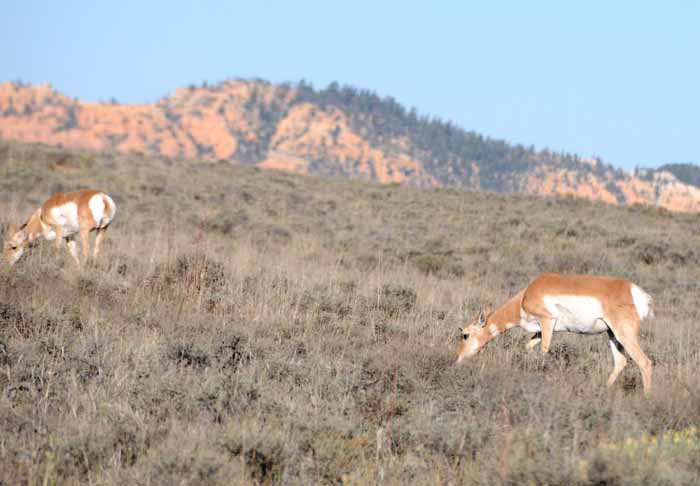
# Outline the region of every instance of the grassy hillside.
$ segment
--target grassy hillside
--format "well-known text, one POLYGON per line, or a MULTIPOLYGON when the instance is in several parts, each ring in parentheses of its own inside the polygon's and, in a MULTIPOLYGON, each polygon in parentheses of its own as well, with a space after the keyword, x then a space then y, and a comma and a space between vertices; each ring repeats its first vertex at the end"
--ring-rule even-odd
POLYGON ((158 157, 72 151, 37 145, 0 142, 0 227, 20 221, 51 192, 88 186, 106 189, 119 205, 116 220, 108 232, 101 261, 79 272, 65 250, 56 258, 50 244, 40 245, 14 267, 0 269, 0 482, 38 484, 311 484, 695 484, 700 478, 700 438, 692 427, 700 426, 700 317, 696 303, 700 287, 699 219, 644 207, 618 207, 572 199, 545 199, 321 179, 213 162, 192 162, 158 157), (528 335, 516 329, 498 338, 464 366, 453 366, 459 336, 456 329, 483 304, 499 303, 544 270, 609 274, 630 278, 655 297, 657 318, 643 325, 642 345, 655 363, 653 392, 644 398, 638 369, 631 363, 610 391, 604 385, 613 362, 605 336, 556 335, 547 357, 525 351, 528 335))

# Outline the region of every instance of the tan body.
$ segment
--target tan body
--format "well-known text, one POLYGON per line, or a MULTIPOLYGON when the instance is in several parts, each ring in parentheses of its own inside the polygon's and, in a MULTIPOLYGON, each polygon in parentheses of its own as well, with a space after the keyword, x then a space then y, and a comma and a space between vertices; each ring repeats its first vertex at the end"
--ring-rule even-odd
POLYGON ((641 349, 639 342, 640 321, 648 317, 652 317, 651 298, 639 287, 627 280, 585 275, 566 275, 554 273, 543 273, 498 309, 462 330, 463 338, 458 354, 457 362, 474 355, 493 338, 512 327, 519 326, 530 332, 536 333, 527 346, 530 350, 540 342, 542 353, 548 353, 553 332, 560 331, 588 334, 608 333, 614 360, 614 369, 608 380, 608 386, 612 385, 627 363, 623 350, 627 352, 641 369, 645 392, 651 389, 651 362, 641 349))
POLYGON ((73 235, 80 234, 83 260, 89 258, 89 235, 92 230, 97 232, 93 256, 96 258, 106 229, 112 221, 116 212, 116 206, 113 200, 105 193, 93 190, 82 190, 74 192, 54 194, 38 208, 18 231, 10 231, 10 236, 7 240, 4 247, 4 257, 11 266, 19 259, 27 248, 41 239, 55 240, 57 249, 61 246, 64 239, 68 239, 68 248, 71 255, 79 266, 80 264, 76 242, 72 239, 73 235))

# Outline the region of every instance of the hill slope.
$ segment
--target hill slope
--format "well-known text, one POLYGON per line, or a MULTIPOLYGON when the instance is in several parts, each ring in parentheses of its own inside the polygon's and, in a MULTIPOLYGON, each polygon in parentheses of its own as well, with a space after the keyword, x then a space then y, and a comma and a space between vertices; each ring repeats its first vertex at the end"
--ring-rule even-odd
POLYGON ((223 159, 236 163, 309 174, 345 176, 384 183, 403 183, 423 187, 449 187, 544 195, 569 194, 610 203, 645 203, 681 211, 700 211, 700 188, 676 178, 670 171, 648 171, 630 174, 595 160, 584 160, 576 156, 540 151, 487 138, 440 121, 418 116, 414 110, 407 110, 391 98, 380 98, 373 93, 333 84, 320 92, 303 83, 296 85, 275 85, 262 81, 228 81, 215 86, 180 88, 172 95, 151 104, 85 103, 64 96, 47 85, 35 86, 7 83, 0 85, 0 137, 20 140, 94 149, 112 149, 190 158, 223 159))
POLYGON ((87 186, 102 188, 113 196, 118 209, 97 264, 78 271, 64 248, 56 258, 52 243, 42 242, 12 268, 0 267, 0 484, 321 484, 448 484, 493 485, 496 477, 506 484, 699 484, 700 408, 700 308, 700 253, 697 248, 698 217, 643 207, 621 207, 570 198, 548 198, 374 184, 343 179, 325 179, 221 163, 195 162, 164 157, 74 150, 0 140, 0 231, 28 216, 49 192, 87 186), (642 323, 642 345, 654 362, 654 387, 649 397, 642 397, 640 374, 632 360, 612 388, 604 386, 613 365, 607 337, 556 333, 548 356, 524 349, 530 335, 516 328, 498 337, 467 364, 453 366, 461 326, 484 305, 498 304, 545 270, 600 273, 632 279, 654 297, 656 318, 642 323))

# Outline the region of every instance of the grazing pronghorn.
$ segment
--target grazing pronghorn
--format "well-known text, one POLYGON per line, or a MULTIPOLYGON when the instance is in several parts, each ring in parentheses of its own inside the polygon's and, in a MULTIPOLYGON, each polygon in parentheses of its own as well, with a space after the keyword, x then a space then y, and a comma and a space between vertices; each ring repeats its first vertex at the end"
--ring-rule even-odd
MULTIPOLYGON (((105 193, 93 190, 81 190, 76 192, 62 193, 56 193, 43 203, 17 231, 10 230, 10 236, 4 246, 4 257, 11 266, 21 257, 26 248, 42 238, 56 241, 56 248, 60 248, 64 238, 68 238, 76 233, 80 233, 83 259, 87 260, 89 253, 89 233, 95 229, 97 233, 93 255, 96 259, 106 229, 113 220, 116 210, 116 206, 113 200, 105 193)), ((77 243, 70 238, 67 244, 70 253, 80 267, 80 260, 78 256, 77 243)))
POLYGON ((653 315, 650 295, 628 280, 586 275, 566 275, 555 273, 543 273, 499 308, 487 315, 481 313, 475 322, 461 330, 463 338, 458 353, 457 362, 474 355, 491 340, 503 332, 518 325, 528 331, 536 333, 527 345, 529 350, 541 342, 542 353, 548 353, 553 331, 563 331, 586 334, 594 334, 607 332, 614 360, 614 368, 607 381, 608 386, 612 385, 627 363, 623 351, 627 352, 640 368, 645 392, 650 392, 652 380, 652 364, 641 348, 639 341, 640 321, 653 315))

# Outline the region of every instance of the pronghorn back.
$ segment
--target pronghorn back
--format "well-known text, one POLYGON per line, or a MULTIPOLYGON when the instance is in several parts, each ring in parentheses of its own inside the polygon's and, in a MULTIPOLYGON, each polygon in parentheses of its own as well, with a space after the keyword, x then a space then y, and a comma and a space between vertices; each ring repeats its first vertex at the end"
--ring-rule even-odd
POLYGON ((551 306, 547 307, 547 302, 559 298, 587 300, 596 306, 600 306, 600 317, 612 317, 621 313, 627 315, 634 309, 634 317, 641 320, 651 316, 650 311, 651 297, 639 287, 626 279, 600 276, 551 273, 543 273, 534 280, 525 290, 522 302, 522 308, 529 313, 538 316, 547 316, 552 314, 551 306))
POLYGON ((77 191, 64 193, 56 193, 43 203, 41 210, 41 219, 47 222, 53 220, 58 223, 70 220, 69 213, 76 212, 78 226, 83 228, 88 226, 95 229, 104 228, 110 224, 116 212, 116 205, 109 195, 100 191, 86 189, 77 191))

